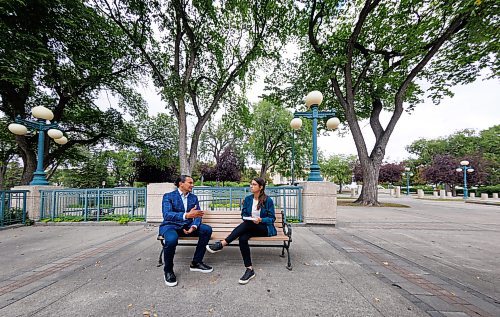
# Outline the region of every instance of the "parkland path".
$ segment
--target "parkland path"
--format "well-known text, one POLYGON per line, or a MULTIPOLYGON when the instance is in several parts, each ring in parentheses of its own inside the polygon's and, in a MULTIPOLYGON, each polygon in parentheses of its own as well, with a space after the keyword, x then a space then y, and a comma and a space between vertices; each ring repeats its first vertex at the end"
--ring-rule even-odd
POLYGON ((175 259, 175 271, 180 285, 172 288, 164 286, 162 268, 156 267, 160 244, 156 241, 157 227, 106 225, 45 226, 41 225, 0 230, 0 316, 304 316, 500 316, 500 206, 468 204, 456 201, 435 201, 381 196, 381 201, 405 204, 411 208, 394 207, 372 208, 338 206, 338 226, 294 226, 291 250, 293 271, 286 270, 286 258, 279 258, 280 249, 252 248, 252 255, 257 276, 246 285, 239 285, 238 280, 244 271, 238 248, 227 248, 216 254, 206 254, 204 261, 214 267, 214 273, 206 274, 189 271, 189 263, 194 251, 193 247, 178 247, 175 259))

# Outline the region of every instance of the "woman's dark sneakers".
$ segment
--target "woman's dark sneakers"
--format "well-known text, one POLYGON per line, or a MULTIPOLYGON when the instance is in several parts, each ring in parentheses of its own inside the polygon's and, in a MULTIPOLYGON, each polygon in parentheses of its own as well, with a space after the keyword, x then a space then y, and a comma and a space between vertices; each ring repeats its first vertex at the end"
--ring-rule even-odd
POLYGON ((209 273, 213 271, 213 268, 210 266, 202 262, 196 263, 192 262, 190 265, 190 271, 193 271, 205 273, 209 273))
POLYGON ((216 241, 215 243, 206 246, 207 251, 209 251, 211 253, 216 253, 222 250, 223 248, 222 242, 220 241, 216 241))
POLYGON ((177 284, 177 282, 175 274, 172 272, 168 272, 170 273, 165 273, 164 278, 165 284, 170 287, 176 286, 177 284))
POLYGON ((253 269, 251 269, 247 268, 243 276, 240 278, 239 283, 242 284, 247 284, 251 279, 255 277, 255 273, 253 269))

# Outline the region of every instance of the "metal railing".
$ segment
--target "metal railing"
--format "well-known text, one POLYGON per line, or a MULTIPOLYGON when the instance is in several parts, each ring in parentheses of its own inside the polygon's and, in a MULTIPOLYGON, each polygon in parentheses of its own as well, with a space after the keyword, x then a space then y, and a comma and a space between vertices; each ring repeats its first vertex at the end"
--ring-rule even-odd
POLYGON ((94 189, 72 189, 50 190, 40 190, 41 199, 40 208, 40 220, 49 219, 52 221, 93 221, 116 220, 127 218, 131 220, 146 220, 146 209, 147 201, 146 188, 96 188, 94 189))
POLYGON ((26 224, 26 203, 28 190, 2 190, 0 193, 0 226, 2 226, 20 223, 26 224))
MULTIPOLYGON (((251 193, 248 187, 202 187, 198 186, 193 189, 193 193, 197 195, 200 203, 201 210, 214 210, 221 211, 225 210, 232 211, 241 209, 241 205, 245 197, 251 193)), ((275 205, 275 209, 279 209, 283 211, 288 222, 302 222, 303 218, 302 213, 302 187, 296 186, 280 186, 276 187, 266 187, 266 192, 273 200, 275 205)))

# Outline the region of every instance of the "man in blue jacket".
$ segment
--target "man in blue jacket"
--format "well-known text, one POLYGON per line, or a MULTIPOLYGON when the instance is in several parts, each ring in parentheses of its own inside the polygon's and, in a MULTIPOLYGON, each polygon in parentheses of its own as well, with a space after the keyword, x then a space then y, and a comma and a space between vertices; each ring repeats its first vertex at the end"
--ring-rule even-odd
POLYGON ((169 193, 164 194, 162 204, 163 221, 159 229, 159 234, 164 237, 164 278, 166 286, 177 286, 177 280, 173 270, 173 261, 179 236, 190 236, 199 237, 194 256, 190 265, 190 271, 194 271, 206 273, 212 272, 213 268, 203 263, 204 254, 212 233, 212 229, 209 225, 201 224, 204 213, 200 208, 197 196, 191 193, 194 186, 193 179, 189 176, 185 175, 181 175, 175 182, 177 189, 169 193))

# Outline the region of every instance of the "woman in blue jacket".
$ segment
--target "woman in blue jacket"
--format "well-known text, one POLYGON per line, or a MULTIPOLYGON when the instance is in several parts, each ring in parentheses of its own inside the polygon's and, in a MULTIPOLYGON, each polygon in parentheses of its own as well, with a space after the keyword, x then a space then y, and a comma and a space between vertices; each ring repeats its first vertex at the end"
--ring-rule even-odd
POLYGON ((239 237, 239 245, 246 270, 244 274, 239 281, 240 284, 247 284, 249 280, 255 277, 255 271, 253 270, 249 245, 248 241, 251 237, 262 236, 275 236, 277 232, 274 225, 275 219, 275 213, 273 200, 265 194, 265 180, 261 178, 254 178, 250 184, 250 190, 253 194, 245 197, 241 214, 244 221, 233 230, 225 239, 206 246, 207 250, 212 253, 219 252, 226 246, 239 237))

